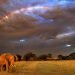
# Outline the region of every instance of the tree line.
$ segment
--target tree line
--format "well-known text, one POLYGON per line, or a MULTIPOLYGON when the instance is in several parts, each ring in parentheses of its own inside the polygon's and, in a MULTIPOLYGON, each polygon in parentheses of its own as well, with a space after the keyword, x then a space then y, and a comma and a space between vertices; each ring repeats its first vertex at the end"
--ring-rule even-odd
POLYGON ((40 61, 45 60, 43 61, 54 60, 75 60, 75 53, 72 53, 67 56, 59 55, 58 55, 56 59, 53 58, 51 53, 47 54, 43 54, 38 56, 35 54, 31 52, 28 53, 23 56, 23 57, 19 54, 15 55, 17 56, 17 60, 19 61, 23 60, 24 61, 38 61, 36 60, 40 61))

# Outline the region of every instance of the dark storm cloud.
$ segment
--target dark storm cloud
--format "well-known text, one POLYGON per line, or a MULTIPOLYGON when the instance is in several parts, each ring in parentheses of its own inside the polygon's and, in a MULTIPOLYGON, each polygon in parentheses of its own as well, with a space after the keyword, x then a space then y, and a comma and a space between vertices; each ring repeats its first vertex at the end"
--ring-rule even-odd
POLYGON ((4 9, 1 7, 0 8, 0 19, 6 14, 8 14, 8 12, 4 9))
POLYGON ((66 11, 62 10, 59 9, 59 10, 54 9, 56 10, 50 12, 46 12, 49 14, 45 14, 43 17, 47 19, 47 17, 49 21, 50 20, 53 19, 53 23, 45 22, 47 23, 40 23, 42 24, 34 23, 38 21, 34 18, 28 16, 20 15, 22 14, 18 15, 9 16, 10 18, 6 21, 4 23, 2 29, 1 27, 1 31, 3 29, 6 31, 4 32, 9 32, 9 33, 5 35, 9 36, 7 35, 11 36, 10 35, 14 37, 16 37, 20 36, 18 37, 23 36, 31 36, 43 34, 48 34, 50 36, 55 36, 59 33, 65 32, 69 29, 67 29, 70 25, 70 27, 74 27, 75 20, 73 15, 66 11), (48 17, 49 15, 51 17, 48 17), (12 35, 11 33, 12 30, 12 35))
MULTIPOLYGON (((5 31, 7 32, 7 30, 12 30, 10 28, 14 29, 13 32, 16 31, 16 32, 19 31, 28 29, 33 28, 36 26, 32 24, 31 24, 30 20, 25 20, 28 18, 25 17, 24 19, 23 16, 19 16, 19 18, 16 14, 14 19, 14 17, 10 19, 9 18, 9 22, 8 20, 4 22, 3 22, 2 26, 4 26, 1 28, 6 28, 4 27, 9 28, 5 31)), ((11 17, 11 16, 10 15, 10 17, 11 17)))
MULTIPOLYGON (((19 7, 23 7, 24 5, 23 6, 17 2, 18 5, 16 6, 14 2, 14 0, 12 2, 7 0, 8 1, 0 1, 0 30, 0 43, 1 41, 0 46, 2 48, 13 49, 22 48, 22 47, 26 49, 34 49, 38 51, 39 50, 44 50, 44 52, 47 52, 43 49, 55 49, 57 52, 57 49, 63 49, 63 51, 66 47, 66 44, 70 44, 74 46, 75 42, 74 43, 75 39, 74 40, 75 36, 75 7, 69 8, 71 7, 64 8, 60 8, 62 7, 58 6, 52 10, 48 10, 44 13, 43 14, 41 10, 40 10, 39 14, 37 10, 30 12, 31 11, 27 12, 26 11, 26 10, 22 12, 18 11, 17 10, 15 14, 11 14, 16 10, 13 9, 20 10, 19 7), (5 6, 10 6, 10 8, 8 8, 5 6), (13 4, 11 5, 10 5, 11 2, 13 4), (8 3, 9 3, 9 5, 7 5, 8 3), (9 9, 11 8, 12 10, 9 9)), ((37 3, 33 3, 34 6, 39 3, 35 2, 37 3)), ((45 9, 46 8, 42 9, 45 10, 45 9)), ((25 7, 26 9, 26 6, 25 7)))
POLYGON ((8 2, 8 0, 0 0, 0 4, 3 4, 8 2))

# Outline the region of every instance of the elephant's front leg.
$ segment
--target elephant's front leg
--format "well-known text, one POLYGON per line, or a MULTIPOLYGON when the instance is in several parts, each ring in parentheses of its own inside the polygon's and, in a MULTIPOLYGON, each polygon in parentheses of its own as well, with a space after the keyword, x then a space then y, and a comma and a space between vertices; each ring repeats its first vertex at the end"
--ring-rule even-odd
POLYGON ((1 73, 3 70, 3 65, 1 65, 1 73))
POLYGON ((6 71, 9 71, 9 66, 7 62, 6 65, 6 71))

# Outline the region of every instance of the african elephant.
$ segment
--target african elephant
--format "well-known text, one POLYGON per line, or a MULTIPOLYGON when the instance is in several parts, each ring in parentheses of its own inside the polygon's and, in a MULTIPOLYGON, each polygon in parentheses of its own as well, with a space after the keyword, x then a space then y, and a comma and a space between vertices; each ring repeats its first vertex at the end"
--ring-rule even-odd
POLYGON ((14 55, 13 55, 9 53, 4 53, 0 56, 4 58, 8 61, 8 66, 9 70, 12 70, 12 68, 14 65, 15 60, 14 55))

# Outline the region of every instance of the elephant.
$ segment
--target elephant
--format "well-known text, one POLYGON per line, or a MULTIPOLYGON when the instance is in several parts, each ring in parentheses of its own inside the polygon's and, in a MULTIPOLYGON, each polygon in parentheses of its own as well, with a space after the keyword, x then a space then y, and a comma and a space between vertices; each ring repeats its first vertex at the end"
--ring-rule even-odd
POLYGON ((12 69, 14 65, 15 59, 14 55, 13 55, 9 53, 4 53, 0 55, 2 56, 0 57, 2 57, 7 60, 8 64, 8 69, 11 70, 12 70, 12 69))

